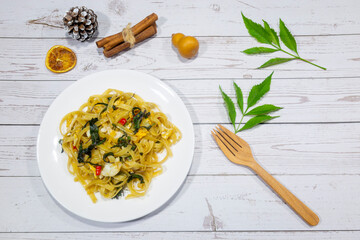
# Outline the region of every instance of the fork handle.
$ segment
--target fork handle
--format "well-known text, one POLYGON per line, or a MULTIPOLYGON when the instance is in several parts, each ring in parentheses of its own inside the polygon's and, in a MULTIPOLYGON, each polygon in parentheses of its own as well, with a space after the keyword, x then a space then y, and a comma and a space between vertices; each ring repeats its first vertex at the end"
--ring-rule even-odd
POLYGON ((253 162, 249 167, 256 173, 286 202, 301 218, 310 225, 312 226, 316 226, 319 222, 319 217, 309 208, 301 201, 271 175, 256 162, 253 162))

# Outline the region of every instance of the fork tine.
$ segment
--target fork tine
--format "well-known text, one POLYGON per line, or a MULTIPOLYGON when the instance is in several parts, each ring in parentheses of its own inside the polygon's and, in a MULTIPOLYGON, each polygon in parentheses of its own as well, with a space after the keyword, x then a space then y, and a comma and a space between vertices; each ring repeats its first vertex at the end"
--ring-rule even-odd
POLYGON ((216 129, 219 137, 221 136, 221 138, 225 141, 227 142, 223 142, 228 146, 231 146, 233 150, 234 149, 237 153, 240 150, 239 147, 241 148, 242 147, 229 136, 218 127, 216 125, 216 129))
POLYGON ((218 145, 223 152, 228 158, 236 156, 235 155, 224 143, 218 136, 214 130, 213 129, 211 133, 218 145))
POLYGON ((235 140, 234 141, 233 134, 231 134, 231 135, 227 133, 218 126, 216 126, 216 128, 220 134, 237 152, 241 149, 238 149, 243 147, 235 140))
POLYGON ((247 142, 229 130, 220 124, 218 124, 218 128, 219 126, 221 130, 226 133, 227 137, 228 136, 240 146, 249 146, 247 142))

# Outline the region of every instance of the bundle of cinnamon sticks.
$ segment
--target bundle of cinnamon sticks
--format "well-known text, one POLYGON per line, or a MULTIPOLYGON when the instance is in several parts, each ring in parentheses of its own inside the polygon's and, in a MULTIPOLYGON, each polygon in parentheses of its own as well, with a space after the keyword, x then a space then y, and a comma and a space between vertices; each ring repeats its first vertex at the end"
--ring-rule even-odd
MULTIPOLYGON (((127 49, 131 46, 130 42, 124 40, 124 36, 123 32, 125 29, 123 31, 113 35, 104 38, 96 42, 98 48, 104 47, 103 53, 104 53, 105 57, 111 57, 120 52, 127 49)), ((134 26, 130 29, 135 39, 134 44, 138 43, 143 41, 157 33, 156 23, 155 23, 158 17, 154 12, 140 22, 134 26)))

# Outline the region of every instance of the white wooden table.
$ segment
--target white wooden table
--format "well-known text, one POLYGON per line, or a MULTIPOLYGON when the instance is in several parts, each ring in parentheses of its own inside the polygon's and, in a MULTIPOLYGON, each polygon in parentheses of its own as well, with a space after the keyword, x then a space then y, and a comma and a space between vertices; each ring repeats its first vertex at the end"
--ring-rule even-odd
POLYGON ((80 43, 66 36, 61 24, 63 14, 71 7, 77 5, 76 1, 30 1, 12 0, 3 2, 0 11, 0 154, 0 200, 2 211, 0 215, 0 239, 277 239, 360 239, 360 233, 360 30, 360 2, 356 0, 337 1, 325 0, 291 1, 287 0, 269 1, 202 0, 194 1, 175 0, 171 1, 88 1, 85 5, 97 12, 99 23, 98 39, 117 32, 129 22, 135 23, 154 11, 159 15, 157 36, 133 49, 114 58, 105 59, 93 42, 80 43), (39 125, 49 105, 60 92, 79 78, 98 71, 117 68, 135 70, 148 73, 161 79, 175 90, 185 103, 191 114, 196 134, 196 146, 192 167, 185 183, 171 201, 159 210, 141 219, 132 222, 110 224, 90 222, 67 212, 52 199, 42 183, 36 161, 36 142, 39 125), (251 144, 256 160, 320 216, 320 225, 310 228, 296 215, 251 171, 228 161, 210 136, 210 131, 218 122, 230 126, 218 87, 219 83, 233 98, 232 81, 236 82, 247 95, 251 86, 267 77, 274 70, 271 89, 265 98, 265 102, 285 107, 277 113, 282 117, 240 134, 251 144), (281 17, 296 36, 299 52, 304 57, 329 69, 324 71, 302 62, 295 61, 264 70, 255 70, 271 56, 246 56, 239 51, 258 45, 248 34, 241 19, 241 12, 257 21, 265 19, 278 30, 278 18, 281 17), (76 52, 78 59, 76 68, 66 74, 55 74, 45 69, 44 58, 50 47, 58 44, 68 46, 76 52), (178 32, 196 36, 200 42, 200 52, 196 59, 188 61, 180 60, 171 46, 171 34, 178 32))

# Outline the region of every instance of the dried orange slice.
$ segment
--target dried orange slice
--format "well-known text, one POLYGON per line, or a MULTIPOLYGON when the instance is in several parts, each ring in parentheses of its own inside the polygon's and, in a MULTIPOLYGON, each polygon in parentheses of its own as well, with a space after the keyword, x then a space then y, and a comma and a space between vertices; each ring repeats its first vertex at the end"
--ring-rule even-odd
POLYGON ((61 73, 69 71, 76 65, 76 61, 77 61, 75 53, 70 49, 64 46, 58 45, 54 45, 47 53, 45 63, 46 67, 51 71, 55 73, 61 73))

